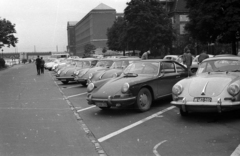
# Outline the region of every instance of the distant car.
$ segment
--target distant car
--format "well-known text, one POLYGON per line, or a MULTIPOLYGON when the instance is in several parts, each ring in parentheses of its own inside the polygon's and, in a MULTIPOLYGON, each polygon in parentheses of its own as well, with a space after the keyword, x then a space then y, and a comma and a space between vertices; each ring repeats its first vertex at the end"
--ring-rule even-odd
POLYGON ((75 81, 74 77, 74 73, 76 69, 77 70, 88 68, 91 68, 95 66, 98 60, 99 59, 90 58, 86 58, 84 59, 80 59, 77 61, 75 66, 73 66, 66 68, 61 72, 59 71, 58 75, 57 75, 56 79, 60 81, 64 84, 66 84, 70 81, 75 81))
POLYGON ((114 61, 114 59, 112 58, 110 59, 102 59, 98 60, 97 65, 92 68, 87 68, 79 70, 75 70, 73 76, 74 76, 74 80, 80 83, 84 86, 87 86, 87 81, 89 77, 90 73, 94 73, 98 71, 103 70, 110 68, 114 61))
POLYGON ((172 94, 173 100, 170 104, 177 106, 180 110, 180 114, 185 117, 190 112, 219 112, 236 109, 240 109, 240 57, 232 56, 227 56, 225 57, 215 57, 209 58, 203 61, 199 66, 196 75, 182 80, 178 82, 173 86, 172 90, 172 94))
MULTIPOLYGON (((196 73, 196 72, 198 68, 199 63, 198 59, 199 55, 198 55, 193 59, 191 69, 192 73, 196 73)), ((209 59, 210 58, 214 57, 214 55, 207 54, 209 55, 209 59)))
POLYGON ((92 82, 94 82, 105 79, 114 78, 120 76, 125 68, 131 63, 134 61, 137 61, 142 60, 138 57, 132 57, 128 58, 123 58, 114 60, 114 61, 110 68, 105 68, 107 69, 97 71, 93 73, 90 73, 89 76, 88 80, 88 84, 92 82))
POLYGON ((108 80, 103 80, 92 83, 89 84, 87 88, 88 92, 87 99, 89 105, 95 105, 100 108, 104 110, 113 107, 123 107, 133 105, 141 112, 149 110, 153 101, 162 97, 171 96, 171 90, 174 84, 180 80, 188 76, 186 68, 182 65, 174 61, 168 60, 158 59, 154 60, 146 60, 138 61, 134 62, 127 67, 124 71, 121 76, 108 80))

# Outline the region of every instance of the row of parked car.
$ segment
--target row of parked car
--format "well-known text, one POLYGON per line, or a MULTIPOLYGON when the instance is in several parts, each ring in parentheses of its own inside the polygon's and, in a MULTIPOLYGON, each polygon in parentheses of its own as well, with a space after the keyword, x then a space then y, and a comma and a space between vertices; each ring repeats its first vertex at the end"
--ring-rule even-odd
POLYGON ((189 112, 200 111, 214 111, 219 112, 240 108, 240 57, 228 55, 217 56, 206 59, 199 66, 196 75, 189 77, 185 66, 179 62, 169 59, 159 59, 141 60, 138 58, 126 58, 96 59, 92 58, 78 59, 71 59, 59 60, 51 63, 51 70, 47 62, 45 68, 56 72, 56 79, 65 84, 71 81, 76 81, 87 87, 87 100, 89 105, 95 105, 103 110, 107 110, 113 107, 124 107, 134 105, 136 109, 141 112, 148 111, 151 107, 152 102, 160 98, 173 95, 172 96, 173 101, 170 103, 178 107, 182 116, 187 116, 189 112))

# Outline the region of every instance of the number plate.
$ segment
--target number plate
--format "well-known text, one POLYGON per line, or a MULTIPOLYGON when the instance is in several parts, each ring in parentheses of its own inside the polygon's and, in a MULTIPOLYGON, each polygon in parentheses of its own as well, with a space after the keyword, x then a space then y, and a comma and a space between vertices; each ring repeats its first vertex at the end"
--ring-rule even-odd
POLYGON ((107 103, 105 102, 96 102, 96 106, 101 107, 107 107, 107 103))
POLYGON ((194 100, 194 102, 212 102, 212 98, 208 97, 195 97, 194 100))

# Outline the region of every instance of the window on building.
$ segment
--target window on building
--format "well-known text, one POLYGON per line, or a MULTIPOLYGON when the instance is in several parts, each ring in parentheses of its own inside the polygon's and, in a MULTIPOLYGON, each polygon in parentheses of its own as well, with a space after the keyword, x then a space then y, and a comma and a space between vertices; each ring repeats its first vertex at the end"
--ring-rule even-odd
POLYGON ((188 22, 189 20, 188 15, 180 15, 180 22, 188 22))
POLYGON ((185 27, 186 24, 185 23, 181 23, 180 26, 180 32, 181 36, 182 34, 186 34, 185 27))

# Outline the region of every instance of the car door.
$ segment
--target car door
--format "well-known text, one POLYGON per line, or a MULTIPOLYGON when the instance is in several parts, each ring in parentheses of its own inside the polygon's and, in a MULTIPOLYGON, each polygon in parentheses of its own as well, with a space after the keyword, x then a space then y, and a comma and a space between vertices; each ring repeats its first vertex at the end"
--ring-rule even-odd
POLYGON ((158 97, 167 96, 165 95, 170 95, 172 92, 172 88, 175 83, 178 82, 181 77, 181 74, 176 72, 175 63, 173 62, 161 62, 160 73, 161 76, 160 77, 158 81, 158 97))

